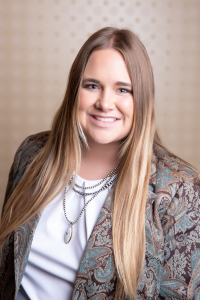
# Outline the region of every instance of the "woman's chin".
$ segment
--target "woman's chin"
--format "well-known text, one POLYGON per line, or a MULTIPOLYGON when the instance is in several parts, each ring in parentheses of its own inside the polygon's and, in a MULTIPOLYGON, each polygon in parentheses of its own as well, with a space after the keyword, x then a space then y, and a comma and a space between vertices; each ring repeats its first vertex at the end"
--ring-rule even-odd
POLYGON ((89 146, 91 145, 91 146, 96 144, 97 145, 103 145, 101 146, 106 145, 104 146, 113 144, 117 145, 115 144, 119 144, 122 142, 117 140, 116 140, 112 138, 109 138, 104 136, 100 137, 102 136, 95 136, 97 137, 93 137, 87 138, 89 146))

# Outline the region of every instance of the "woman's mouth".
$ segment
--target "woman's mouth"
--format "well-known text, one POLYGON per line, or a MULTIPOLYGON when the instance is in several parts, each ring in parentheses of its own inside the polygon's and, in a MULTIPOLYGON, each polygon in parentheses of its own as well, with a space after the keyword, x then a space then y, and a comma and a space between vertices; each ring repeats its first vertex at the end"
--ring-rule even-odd
POLYGON ((115 124, 120 121, 120 119, 113 117, 109 116, 107 117, 103 117, 95 115, 90 115, 90 117, 93 123, 97 125, 97 126, 104 127, 109 127, 115 124))
POLYGON ((117 118, 110 117, 106 117, 105 119, 105 117, 101 117, 93 115, 93 118, 100 121, 105 122, 113 122, 117 120, 117 118))

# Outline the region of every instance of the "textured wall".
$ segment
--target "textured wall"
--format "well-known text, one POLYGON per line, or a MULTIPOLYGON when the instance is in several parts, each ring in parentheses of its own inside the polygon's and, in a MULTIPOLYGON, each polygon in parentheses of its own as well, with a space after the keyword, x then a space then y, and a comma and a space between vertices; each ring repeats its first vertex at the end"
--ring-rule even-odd
POLYGON ((1 126, 0 137, 0 203, 3 199, 8 173, 17 147, 26 136, 41 131, 49 129, 52 118, 64 95, 69 68, 76 54, 80 47, 90 34, 102 27, 111 25, 130 28, 137 33, 146 47, 151 59, 155 76, 158 124, 161 135, 166 146, 180 156, 184 158, 200 169, 200 158, 199 154, 200 142, 199 128, 200 124, 200 103, 199 99, 200 89, 200 61, 198 57, 200 53, 200 0, 177 0, 173 1, 161 0, 139 0, 110 1, 82 0, 1 0, 0 5, 0 121, 1 126))

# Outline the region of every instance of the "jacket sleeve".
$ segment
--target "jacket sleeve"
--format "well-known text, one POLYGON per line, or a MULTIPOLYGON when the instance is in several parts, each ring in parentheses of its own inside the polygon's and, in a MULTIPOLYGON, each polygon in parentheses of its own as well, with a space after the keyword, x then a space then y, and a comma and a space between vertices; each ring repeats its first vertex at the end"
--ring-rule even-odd
MULTIPOLYGON (((49 132, 43 132, 27 137, 22 143, 19 147, 15 155, 13 164, 10 171, 9 178, 7 186, 2 215, 3 215, 5 206, 15 188, 19 182, 25 171, 27 167, 45 145, 47 141, 49 136, 49 132)), ((6 241, 1 251, 0 264, 0 299, 4 300, 9 299, 9 300, 14 299, 15 289, 14 262, 14 231, 6 241)))
MULTIPOLYGON (((15 285, 14 266, 13 264, 14 260, 14 253, 13 249, 14 245, 14 234, 12 233, 9 238, 5 242, 1 251, 0 264, 0 299, 4 300, 5 299, 13 300, 15 292, 15 285)), ((6 204, 14 189, 19 181, 21 177, 19 176, 20 170, 20 166, 22 154, 29 140, 28 136, 22 143, 19 147, 15 155, 13 163, 9 174, 9 178, 6 191, 5 198, 3 205, 2 215, 3 217, 3 212, 6 204)))
POLYGON ((164 245, 164 258, 162 274, 160 281, 160 288, 159 299, 200 299, 200 186, 189 182, 182 182, 166 211, 166 212, 161 221, 163 227, 164 245))

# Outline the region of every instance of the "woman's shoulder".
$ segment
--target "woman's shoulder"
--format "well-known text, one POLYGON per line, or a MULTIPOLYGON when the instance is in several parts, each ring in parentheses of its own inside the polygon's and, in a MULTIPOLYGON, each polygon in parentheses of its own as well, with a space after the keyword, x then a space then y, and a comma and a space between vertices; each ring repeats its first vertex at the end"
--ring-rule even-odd
POLYGON ((50 131, 45 131, 43 132, 42 132, 31 135, 24 139, 24 140, 20 145, 18 148, 17 152, 21 152, 22 153, 28 152, 28 153, 33 151, 37 149, 38 147, 39 149, 43 148, 47 141, 49 137, 50 133, 50 131))
POLYGON ((42 132, 28 136, 20 145, 17 150, 15 155, 14 162, 15 164, 24 163, 24 160, 28 160, 28 161, 33 159, 45 145, 47 141, 50 134, 50 131, 44 131, 46 132, 42 132))
POLYGON ((177 220, 186 213, 192 212, 195 208, 200 208, 200 179, 199 172, 189 164, 183 160, 173 154, 169 152, 165 149, 160 148, 154 153, 155 157, 155 173, 156 171, 154 191, 157 197, 156 200, 156 205, 161 219, 165 214, 173 216, 177 220))
POLYGON ((46 132, 42 132, 28 136, 20 145, 17 150, 14 159, 13 163, 10 170, 9 175, 8 182, 5 195, 4 206, 7 201, 15 188, 19 182, 28 166, 33 160, 40 151, 45 145, 48 139, 50 132, 48 131, 44 131, 46 132))
POLYGON ((172 153, 166 149, 161 147, 157 147, 157 148, 154 152, 153 156, 154 156, 153 160, 155 165, 156 173, 156 180, 159 187, 159 183, 164 182, 178 182, 181 184, 184 182, 190 182, 196 184, 200 184, 200 173, 191 165, 187 162, 172 153))

